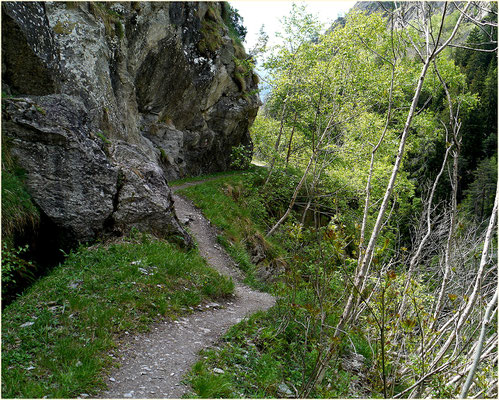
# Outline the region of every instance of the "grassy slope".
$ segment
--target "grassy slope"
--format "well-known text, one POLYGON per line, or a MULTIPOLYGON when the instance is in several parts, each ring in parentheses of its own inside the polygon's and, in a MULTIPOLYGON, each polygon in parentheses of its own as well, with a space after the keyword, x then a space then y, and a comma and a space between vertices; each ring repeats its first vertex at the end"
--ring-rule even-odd
MULTIPOLYGON (((277 306, 266 312, 260 312, 230 329, 219 345, 202 352, 202 359, 194 366, 187 379, 195 392, 191 396, 205 398, 258 398, 287 397, 283 390, 289 389, 294 394, 293 384, 299 388, 308 374, 317 354, 313 343, 306 344, 302 331, 302 323, 306 322, 302 308, 308 305, 310 293, 299 290, 293 295, 296 309, 291 310, 287 301, 282 299, 277 306), (215 368, 223 369, 224 374, 213 372, 215 368)), ((261 234, 262 230, 255 215, 255 209, 263 206, 257 201, 251 201, 252 195, 245 194, 246 188, 251 179, 246 172, 230 176, 226 176, 181 190, 180 193, 191 199, 203 212, 210 221, 221 230, 220 242, 239 263, 241 268, 248 271, 253 283, 258 282, 255 278, 255 266, 250 263, 245 244, 250 237, 261 234)), ((312 393, 312 397, 344 397, 349 395, 349 386, 352 376, 349 372, 343 371, 335 364, 327 371, 323 386, 312 393)), ((292 295, 284 284, 278 282, 268 289, 285 297, 292 295)), ((275 256, 286 257, 285 251, 274 243, 269 243, 270 251, 275 256)), ((361 340, 356 346, 365 344, 361 340)))
POLYGON ((252 263, 245 244, 254 239, 260 240, 268 253, 274 257, 279 251, 277 245, 266 240, 263 236, 264 229, 253 219, 251 207, 245 201, 241 193, 247 182, 247 173, 238 172, 193 186, 179 190, 179 194, 183 195, 192 200, 196 206, 203 210, 204 215, 222 232, 218 238, 219 242, 246 274, 246 283, 254 288, 262 290, 270 290, 269 286, 258 280, 256 276, 256 267, 252 263))
POLYGON ((103 384, 102 372, 114 363, 114 358, 110 355, 124 335, 147 330, 152 323, 164 317, 174 318, 205 299, 228 295, 233 289, 233 283, 209 268, 196 251, 185 252, 171 244, 142 235, 122 243, 81 249, 77 252, 70 254, 66 261, 49 275, 37 282, 21 297, 6 308, 2 315, 2 397, 74 397, 82 393, 94 393, 103 384))

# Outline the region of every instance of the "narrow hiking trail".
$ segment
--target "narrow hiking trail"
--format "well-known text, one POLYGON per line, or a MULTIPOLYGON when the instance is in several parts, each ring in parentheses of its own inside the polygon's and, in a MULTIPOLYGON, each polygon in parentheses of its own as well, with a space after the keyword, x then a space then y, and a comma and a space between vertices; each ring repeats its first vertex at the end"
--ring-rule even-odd
MULTIPOLYGON (((239 322, 245 317, 259 310, 266 310, 275 304, 275 299, 269 294, 253 290, 242 283, 243 276, 231 259, 216 240, 217 232, 199 210, 189 200, 174 194, 174 208, 180 221, 187 222, 187 226, 198 245, 199 252, 207 261, 209 265, 224 275, 232 277, 235 284, 234 294, 230 299, 198 306, 193 313, 175 321, 165 321, 154 325, 149 333, 133 336, 119 353, 121 367, 110 372, 107 390, 100 394, 99 398, 179 398, 189 391, 189 387, 181 383, 183 377, 197 360, 199 351, 213 344, 233 325, 239 322)), ((174 191, 218 178, 220 177, 182 184, 171 189, 174 191)))

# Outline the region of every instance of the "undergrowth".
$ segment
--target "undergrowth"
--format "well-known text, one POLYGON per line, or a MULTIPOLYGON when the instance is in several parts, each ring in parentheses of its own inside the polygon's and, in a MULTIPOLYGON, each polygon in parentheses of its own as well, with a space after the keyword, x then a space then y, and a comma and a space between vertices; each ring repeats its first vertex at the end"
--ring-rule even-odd
POLYGON ((271 286, 258 278, 260 268, 272 269, 278 266, 282 252, 277 242, 270 239, 265 238, 265 231, 266 227, 263 222, 266 216, 265 208, 260 199, 251 189, 254 175, 261 168, 253 167, 253 172, 237 173, 223 176, 218 179, 212 180, 193 186, 182 189, 178 192, 190 199, 201 209, 206 217, 222 232, 218 237, 218 241, 235 261, 239 268, 246 273, 245 283, 259 290, 270 290, 271 286))
POLYGON ((82 248, 69 254, 65 262, 56 268, 47 276, 38 281, 21 297, 5 308, 2 317, 2 398, 73 398, 83 393, 92 394, 104 386, 103 371, 117 363, 112 352, 123 338, 138 332, 147 331, 151 324, 161 318, 174 318, 185 313, 204 300, 220 298, 233 292, 233 282, 208 267, 202 257, 194 250, 186 252, 171 244, 145 235, 134 234, 131 238, 119 243, 82 248))
POLYGON ((336 308, 345 292, 342 276, 352 265, 348 248, 351 239, 344 225, 333 219, 330 224, 318 228, 304 227, 298 223, 301 212, 294 213, 272 238, 265 237, 265 233, 284 212, 295 185, 300 178, 299 172, 289 169, 271 177, 268 184, 263 186, 268 169, 253 167, 251 171, 225 176, 183 189, 179 192, 191 199, 220 231, 219 242, 247 275, 246 281, 254 287, 262 289, 259 277, 262 268, 272 268, 274 276, 263 287, 278 296, 278 305, 267 312, 261 312, 233 327, 219 344, 203 352, 201 360, 193 368, 187 378, 193 390, 192 396, 204 398, 242 398, 299 397, 317 361, 331 345, 335 346, 335 356, 330 360, 325 379, 309 395, 313 397, 344 397, 352 395, 351 382, 357 379, 354 372, 342 368, 342 360, 352 352, 362 354, 368 366, 372 358, 370 349, 362 332, 352 332, 340 338, 334 337, 333 328, 337 323, 341 311, 336 308), (260 261, 254 264, 255 256, 260 256, 260 261))
MULTIPOLYGON (((259 312, 231 328, 221 341, 214 347, 201 352, 201 359, 193 367, 187 378, 194 393, 189 396, 200 398, 268 398, 299 397, 299 389, 306 378, 303 371, 307 373, 317 354, 313 343, 307 343, 304 336, 298 336, 296 333, 301 331, 301 326, 296 322, 290 322, 284 309, 278 306, 266 312, 259 312)), ((312 397, 346 397, 349 392, 349 383, 352 378, 351 373, 338 368, 338 361, 333 361, 326 377, 326 384, 319 387, 313 392, 312 397)))

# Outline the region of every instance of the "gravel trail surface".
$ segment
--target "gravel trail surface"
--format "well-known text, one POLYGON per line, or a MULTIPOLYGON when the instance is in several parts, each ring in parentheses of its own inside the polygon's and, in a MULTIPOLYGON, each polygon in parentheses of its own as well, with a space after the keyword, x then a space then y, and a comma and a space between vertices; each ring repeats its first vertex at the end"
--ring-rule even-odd
MULTIPOLYGON (((243 276, 232 260, 216 241, 217 232, 194 205, 187 199, 174 194, 174 205, 178 218, 187 225, 198 244, 199 251, 211 266, 223 274, 232 277, 235 284, 234 295, 230 299, 200 306, 191 314, 176 321, 167 321, 154 325, 149 333, 131 337, 119 354, 121 367, 112 371, 109 375, 108 389, 100 394, 99 398, 179 398, 189 392, 189 388, 181 382, 183 377, 197 360, 199 351, 217 342, 227 329, 258 310, 266 310, 275 304, 275 299, 269 294, 256 291, 241 283, 243 276)), ((174 191, 203 182, 199 181, 182 184, 173 188, 174 191)))

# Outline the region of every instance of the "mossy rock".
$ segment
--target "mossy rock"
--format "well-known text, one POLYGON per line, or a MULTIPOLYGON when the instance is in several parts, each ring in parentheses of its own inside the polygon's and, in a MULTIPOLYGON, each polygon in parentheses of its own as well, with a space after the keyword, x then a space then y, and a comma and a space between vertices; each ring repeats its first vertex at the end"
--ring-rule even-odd
POLYGON ((247 58, 248 57, 242 44, 237 42, 237 41, 232 38, 232 42, 234 49, 234 54, 237 59, 239 59, 243 60, 247 58))
POLYGON ((63 23, 59 20, 53 28, 53 30, 56 34, 60 34, 69 35, 73 30, 76 25, 76 23, 66 23, 68 22, 63 23))
POLYGON ((218 50, 223 44, 221 32, 222 27, 216 22, 206 19, 204 19, 201 24, 201 30, 202 38, 199 42, 197 47, 200 52, 204 55, 208 55, 208 53, 212 53, 218 50))
POLYGON ((247 88, 246 82, 244 77, 240 73, 236 71, 234 75, 235 80, 238 85, 239 89, 243 92, 245 92, 247 88))
POLYGON ((254 84, 254 85, 258 85, 260 81, 260 79, 258 75, 254 73, 252 73, 252 80, 254 84))
POLYGON ((95 18, 101 19, 104 23, 106 35, 112 37, 117 36, 121 39, 124 35, 124 28, 122 23, 120 20, 120 15, 113 10, 109 9, 107 5, 96 2, 89 2, 89 10, 95 18))
POLYGON ((218 22, 217 14, 215 10, 211 7, 209 7, 205 15, 205 19, 210 20, 214 22, 218 22))

